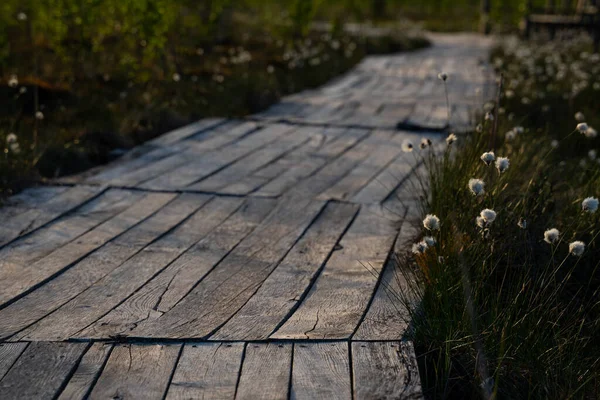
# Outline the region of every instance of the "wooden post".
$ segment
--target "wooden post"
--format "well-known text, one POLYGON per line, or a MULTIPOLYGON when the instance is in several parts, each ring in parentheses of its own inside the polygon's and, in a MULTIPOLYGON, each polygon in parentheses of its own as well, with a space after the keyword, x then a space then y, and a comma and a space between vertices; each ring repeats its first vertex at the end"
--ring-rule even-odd
POLYGON ((481 10, 479 30, 482 33, 488 35, 491 30, 490 20, 491 0, 481 0, 481 10))

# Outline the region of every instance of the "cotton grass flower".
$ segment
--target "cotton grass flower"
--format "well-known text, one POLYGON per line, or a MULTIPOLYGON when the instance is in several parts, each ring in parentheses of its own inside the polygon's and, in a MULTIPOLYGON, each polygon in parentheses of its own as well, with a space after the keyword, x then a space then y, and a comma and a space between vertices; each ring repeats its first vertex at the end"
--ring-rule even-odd
POLYGON ((427 138, 423 138, 420 143, 420 148, 423 149, 424 149, 431 146, 432 145, 432 141, 431 140, 427 138))
POLYGON ((583 133, 586 137, 592 139, 590 138, 594 138, 597 136, 597 132, 593 127, 589 126, 588 126, 587 130, 584 132, 583 133))
POLYGON ((494 119, 494 117, 492 113, 490 112, 486 112, 485 117, 484 117, 486 121, 493 121, 494 119))
POLYGON ((544 233, 544 241, 549 244, 553 244, 557 242, 559 238, 560 234, 560 233, 557 228, 553 228, 546 230, 544 233))
POLYGON ((585 117, 583 113, 581 112, 577 112, 574 117, 577 122, 583 122, 585 121, 585 117))
POLYGON ((569 244, 569 250, 570 254, 575 255, 573 256, 581 257, 583 254, 585 250, 585 243, 581 241, 575 241, 569 244))
POLYGON ((597 151, 594 149, 593 149, 588 152, 588 157, 592 160, 596 160, 597 156, 597 151))
POLYGON ((438 217, 432 214, 428 214, 423 221, 423 224, 425 228, 431 231, 439 230, 440 228, 440 221, 438 217))
POLYGON ((480 216, 485 222, 486 225, 488 225, 495 221, 497 215, 495 211, 491 209, 485 209, 481 211, 480 216))
POLYGON ((412 253, 417 254, 417 255, 422 254, 426 251, 428 246, 427 245, 424 241, 420 241, 422 242, 415 243, 413 244, 412 249, 412 253))
POLYGON ((595 213, 597 210, 599 205, 599 201, 597 198, 591 197, 587 197, 589 198, 585 198, 582 202, 582 210, 591 213, 595 213))
POLYGON ((172 76, 173 81, 175 82, 179 82, 181 79, 181 77, 179 73, 174 73, 172 76))
POLYGON ((483 195, 485 191, 484 192, 484 188, 485 184, 483 180, 474 178, 469 180, 468 185, 469 188, 472 193, 476 196, 483 195))
POLYGON ((517 132, 514 130, 510 130, 505 134, 505 138, 507 141, 511 141, 515 139, 517 135, 517 132))
POLYGON ((445 82, 448 78, 448 74, 444 72, 442 72, 438 74, 438 79, 439 79, 445 82))
POLYGON ((8 81, 8 86, 12 88, 13 88, 17 87, 19 83, 18 79, 16 75, 11 75, 8 81))
POLYGON ((524 229, 528 228, 527 227, 527 220, 522 218, 520 218, 517 224, 519 228, 524 229))
POLYGON ((453 133, 452 133, 446 138, 446 142, 448 146, 452 145, 455 142, 457 141, 457 136, 453 133))
POLYGON ((584 122, 582 122, 577 124, 576 128, 580 133, 585 134, 588 129, 588 125, 584 122))
POLYGON ((484 163, 489 166, 491 163, 495 161, 495 156, 494 152, 486 152, 482 154, 481 159, 484 163))
POLYGON ((480 228, 484 228, 486 225, 485 219, 480 216, 479 216, 477 217, 476 218, 476 225, 480 228))
POLYGON ((414 147, 413 143, 410 140, 406 139, 408 140, 404 140, 401 147, 403 152, 412 152, 414 148, 414 147))
POLYGON ((559 144, 559 141, 557 140, 552 140, 550 144, 551 147, 555 149, 558 148, 559 144))
POLYGON ((496 167, 500 174, 506 171, 509 167, 510 163, 509 164, 509 159, 505 157, 498 157, 496 161, 496 167))
POLYGON ((426 236, 423 238, 423 242, 427 244, 428 247, 432 247, 436 245, 437 242, 435 238, 431 236, 426 236))
POLYGON ((35 114, 35 118, 38 120, 42 120, 44 119, 44 115, 41 111, 37 111, 35 114))

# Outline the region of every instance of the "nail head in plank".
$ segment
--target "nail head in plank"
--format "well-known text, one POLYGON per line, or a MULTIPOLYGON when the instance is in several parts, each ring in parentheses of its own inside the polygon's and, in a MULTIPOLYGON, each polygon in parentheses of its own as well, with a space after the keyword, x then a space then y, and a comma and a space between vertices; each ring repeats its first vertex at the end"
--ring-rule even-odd
POLYGON ((91 400, 122 399, 142 399, 147 400, 162 399, 166 391, 182 345, 144 344, 125 344, 115 346, 102 372, 89 397, 91 400))
POLYGON ((349 355, 348 342, 308 342, 306 343, 294 343, 294 349, 292 373, 291 400, 309 399, 314 400, 348 400, 352 399, 351 390, 351 382, 349 364, 349 355))
POLYGON ((108 343, 96 342, 85 353, 73 375, 69 380, 65 388, 61 393, 57 400, 84 400, 91 390, 93 385, 96 381, 112 349, 113 345, 108 343))
POLYGON ((30 344, 17 360, 13 366, 0 382, 0 399, 50 399, 55 397, 63 384, 75 367, 89 344, 82 343, 36 342, 30 344))
POLYGON ((252 400, 256 399, 269 400, 284 400, 288 399, 288 392, 291 375, 292 352, 293 346, 291 343, 280 343, 273 342, 269 343, 247 343, 246 350, 237 392, 236 399, 245 400, 252 400))
POLYGON ((264 340, 283 322, 289 313, 309 289, 318 271, 334 248, 341 235, 350 223, 358 210, 358 205, 335 203, 329 203, 307 232, 290 251, 256 293, 221 329, 211 336, 211 340, 264 340))
POLYGON ((414 399, 423 399, 418 368, 412 342, 387 342, 352 342, 352 353, 354 385, 355 400, 414 399))
POLYGON ((190 343, 185 345, 166 396, 167 400, 209 399, 214 400, 227 400, 234 399, 244 351, 244 343, 190 343))

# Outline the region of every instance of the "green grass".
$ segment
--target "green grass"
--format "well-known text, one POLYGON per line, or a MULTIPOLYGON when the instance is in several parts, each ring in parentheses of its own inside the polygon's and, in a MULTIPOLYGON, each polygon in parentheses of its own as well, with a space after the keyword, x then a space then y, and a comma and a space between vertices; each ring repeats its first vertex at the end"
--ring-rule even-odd
POLYGON ((462 137, 441 156, 424 155, 428 174, 422 178, 430 188, 422 204, 423 214, 435 214, 441 219, 441 230, 426 233, 435 237, 438 243, 421 254, 399 257, 399 266, 413 284, 401 295, 407 299, 415 295, 420 300, 412 315, 414 330, 410 332, 420 355, 422 383, 429 398, 590 399, 600 397, 600 247, 600 211, 592 213, 581 210, 583 198, 600 196, 600 165, 591 150, 600 151, 600 139, 587 137, 576 131, 575 113, 582 110, 589 126, 600 126, 598 56, 589 56, 589 41, 577 37, 552 43, 513 43, 495 50, 493 60, 504 75, 503 97, 494 112, 498 120, 498 129, 494 135, 494 123, 482 121, 483 130, 462 137), (480 156, 490 150, 510 160, 510 167, 502 173, 481 161, 480 156), (482 229, 476 225, 476 217, 485 208, 496 210, 497 220, 482 229), (485 180, 485 194, 477 197, 467 188, 471 177, 485 180), (577 240, 585 242, 587 248, 581 257, 569 254, 569 243, 577 240), (550 245, 544 241, 544 231, 556 227, 561 233, 559 242, 550 245), (524 131, 511 138, 504 135, 516 126, 522 126, 524 131), (526 221, 526 228, 519 227, 519 221, 526 221))

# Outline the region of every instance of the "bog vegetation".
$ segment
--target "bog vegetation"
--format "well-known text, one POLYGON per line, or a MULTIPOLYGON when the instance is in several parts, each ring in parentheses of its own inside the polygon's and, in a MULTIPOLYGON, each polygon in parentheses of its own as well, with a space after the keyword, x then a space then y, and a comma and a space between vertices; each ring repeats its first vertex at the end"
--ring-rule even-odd
POLYGON ((590 399, 599 397, 600 361, 600 252, 598 198, 600 194, 600 139, 594 127, 600 126, 600 54, 592 54, 589 38, 565 36, 557 41, 529 42, 507 41, 494 52, 493 65, 502 76, 499 103, 488 103, 482 108, 480 124, 475 132, 466 136, 450 137, 443 155, 437 155, 428 147, 420 151, 427 171, 420 179, 429 189, 423 196, 423 235, 413 247, 413 254, 400 260, 401 271, 409 276, 410 288, 400 296, 405 300, 419 298, 411 316, 414 329, 411 333, 422 359, 421 377, 431 398, 590 399))

